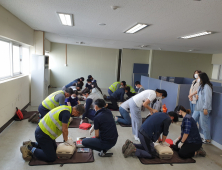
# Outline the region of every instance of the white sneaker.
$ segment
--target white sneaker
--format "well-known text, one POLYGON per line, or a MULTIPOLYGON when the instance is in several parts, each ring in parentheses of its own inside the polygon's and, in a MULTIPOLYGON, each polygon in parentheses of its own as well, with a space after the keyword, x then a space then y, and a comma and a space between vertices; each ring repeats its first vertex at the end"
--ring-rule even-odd
POLYGON ((140 142, 140 139, 134 135, 134 138, 135 140, 140 142))

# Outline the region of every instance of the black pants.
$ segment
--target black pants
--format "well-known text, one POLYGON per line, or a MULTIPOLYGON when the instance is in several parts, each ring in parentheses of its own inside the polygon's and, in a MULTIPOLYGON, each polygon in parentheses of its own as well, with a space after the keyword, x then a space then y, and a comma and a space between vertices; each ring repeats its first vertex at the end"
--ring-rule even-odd
POLYGON ((109 96, 109 98, 112 104, 108 103, 108 107, 106 108, 110 109, 117 110, 119 109, 117 102, 117 100, 111 96, 109 96))
POLYGON ((201 144, 189 143, 184 143, 180 149, 179 150, 178 145, 181 140, 180 140, 176 143, 177 144, 172 146, 173 150, 178 151, 179 151, 178 153, 181 158, 190 158, 194 156, 196 151, 200 149, 202 145, 202 142, 201 144))

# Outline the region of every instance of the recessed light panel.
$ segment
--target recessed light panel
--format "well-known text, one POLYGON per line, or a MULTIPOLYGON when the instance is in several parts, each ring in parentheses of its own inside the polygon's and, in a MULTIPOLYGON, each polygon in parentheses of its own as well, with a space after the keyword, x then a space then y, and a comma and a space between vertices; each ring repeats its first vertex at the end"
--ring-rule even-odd
POLYGON ((59 17, 62 24, 66 26, 73 26, 74 25, 73 22, 73 15, 72 14, 58 13, 57 13, 59 17))
POLYGON ((139 23, 137 24, 131 28, 124 32, 125 33, 127 33, 132 34, 137 32, 147 27, 148 26, 150 25, 144 24, 139 23))
POLYGON ((201 32, 194 34, 189 35, 180 37, 178 38, 185 39, 189 39, 198 37, 212 34, 214 32, 208 31, 205 31, 201 32))

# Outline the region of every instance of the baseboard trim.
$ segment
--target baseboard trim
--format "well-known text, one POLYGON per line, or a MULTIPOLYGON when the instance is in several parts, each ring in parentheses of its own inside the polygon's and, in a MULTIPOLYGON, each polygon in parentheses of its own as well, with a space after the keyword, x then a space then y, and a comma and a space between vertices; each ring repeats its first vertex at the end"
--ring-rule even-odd
MULTIPOLYGON (((211 140, 211 144, 222 150, 222 145, 217 142, 213 140, 211 140)), ((203 138, 204 138, 204 135, 202 134, 199 135, 203 138)))
MULTIPOLYGON (((4 130, 5 129, 13 122, 14 122, 14 121, 13 117, 14 119, 14 115, 12 118, 1 127, 0 128, 0 132, 1 134, 4 130)), ((28 104, 21 109, 23 111, 30 105, 30 101, 28 104)))

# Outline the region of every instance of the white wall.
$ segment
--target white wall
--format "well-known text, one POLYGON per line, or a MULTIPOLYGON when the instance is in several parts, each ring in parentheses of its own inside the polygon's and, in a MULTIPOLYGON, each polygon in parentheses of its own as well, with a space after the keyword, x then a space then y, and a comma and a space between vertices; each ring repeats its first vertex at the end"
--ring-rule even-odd
POLYGON ((0 5, 0 35, 1 37, 5 37, 12 40, 29 45, 34 45, 34 30, 8 11, 0 5))
POLYGON ((127 81, 125 82, 129 85, 132 85, 133 69, 133 67, 134 63, 149 64, 149 57, 150 51, 146 50, 139 50, 123 49, 122 51, 121 68, 120 77, 120 81, 127 81))
POLYGON ((51 51, 49 54, 49 66, 51 70, 51 85, 57 87, 61 87, 67 84, 75 79, 83 76, 87 80, 88 75, 92 75, 97 81, 100 88, 108 88, 111 84, 117 80, 117 69, 118 49, 112 49, 104 48, 92 47, 73 45, 67 45, 67 62, 68 66, 66 67, 64 66, 65 62, 66 52, 66 44, 55 43, 51 42, 51 51))
POLYGON ((51 50, 51 42, 47 39, 45 39, 45 51, 50 52, 51 50))
POLYGON ((220 54, 213 54, 212 59, 212 64, 221 65, 222 65, 222 53, 220 54))
POLYGON ((18 78, 15 78, 11 80, 5 81, 1 81, 0 84, 0 90, 1 94, 0 101, 0 118, 1 116, 0 123, 0 127, 4 125, 8 120, 12 118, 15 113, 15 109, 17 106, 20 110, 21 109, 29 103, 29 75, 18 78))
POLYGON ((200 70, 207 73, 210 78, 211 78, 213 65, 211 63, 212 59, 212 55, 210 54, 206 54, 188 53, 180 52, 160 51, 152 51, 152 66, 151 73, 150 77, 154 78, 158 78, 160 76, 184 77, 192 78, 194 70, 200 70))

